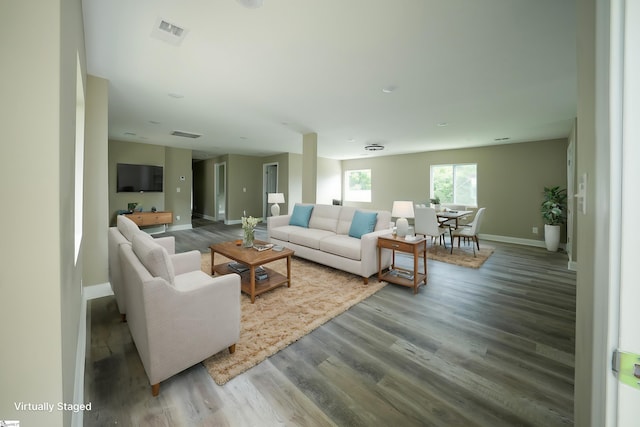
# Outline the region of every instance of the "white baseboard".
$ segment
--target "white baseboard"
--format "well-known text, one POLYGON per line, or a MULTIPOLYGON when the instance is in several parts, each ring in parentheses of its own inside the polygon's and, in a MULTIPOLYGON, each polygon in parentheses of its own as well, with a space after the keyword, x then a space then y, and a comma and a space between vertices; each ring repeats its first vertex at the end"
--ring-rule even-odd
POLYGON ((570 260, 568 263, 568 269, 572 271, 577 271, 577 266, 578 266, 576 261, 574 261, 570 260))
POLYGON ((193 224, 182 224, 180 225, 171 225, 169 226, 167 231, 171 231, 188 230, 193 228, 192 225, 193 224))
MULTIPOLYGON (((109 282, 96 285, 88 286, 82 288, 81 305, 81 309, 79 318, 78 335, 76 354, 75 370, 74 393, 74 403, 78 405, 84 404, 84 378, 86 359, 87 333, 87 301, 109 295, 114 295, 109 282)), ((71 427, 83 427, 83 411, 78 411, 72 413, 71 427)))
POLYGON ((531 239, 517 238, 513 237, 496 235, 486 234, 479 234, 480 240, 486 240, 524 245, 528 246, 541 247, 543 248, 546 247, 544 241, 531 239))

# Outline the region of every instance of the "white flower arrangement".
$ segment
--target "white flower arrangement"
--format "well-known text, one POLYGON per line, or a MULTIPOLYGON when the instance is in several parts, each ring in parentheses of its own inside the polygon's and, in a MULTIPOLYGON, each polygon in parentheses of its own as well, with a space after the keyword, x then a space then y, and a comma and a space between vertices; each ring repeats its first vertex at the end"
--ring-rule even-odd
POLYGON ((243 217, 241 218, 242 222, 242 228, 245 230, 253 230, 260 221, 260 218, 255 218, 251 216, 247 217, 243 217))

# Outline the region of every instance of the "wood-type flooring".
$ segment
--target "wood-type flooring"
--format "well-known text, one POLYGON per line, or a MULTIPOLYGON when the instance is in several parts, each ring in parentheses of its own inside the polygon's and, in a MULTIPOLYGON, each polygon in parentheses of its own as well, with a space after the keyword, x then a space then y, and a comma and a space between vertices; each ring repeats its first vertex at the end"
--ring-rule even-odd
MULTIPOLYGON (((566 253, 550 253, 541 248, 489 242, 497 249, 479 270, 428 260, 428 285, 415 296, 409 288, 390 285, 223 386, 216 385, 200 363, 161 383, 160 396, 152 397, 150 387, 125 322, 121 324, 113 296, 89 301, 90 331, 85 380, 85 402, 92 402, 92 410, 84 413, 84 426, 458 426, 573 426, 575 311, 576 274, 568 270, 566 253)), ((206 252, 211 243, 240 237, 240 228, 198 220, 194 229, 161 234, 175 236, 177 252, 194 249, 206 252)), ((257 238, 266 237, 263 226, 257 232, 257 238)), ((399 262, 412 263, 403 254, 399 262)))

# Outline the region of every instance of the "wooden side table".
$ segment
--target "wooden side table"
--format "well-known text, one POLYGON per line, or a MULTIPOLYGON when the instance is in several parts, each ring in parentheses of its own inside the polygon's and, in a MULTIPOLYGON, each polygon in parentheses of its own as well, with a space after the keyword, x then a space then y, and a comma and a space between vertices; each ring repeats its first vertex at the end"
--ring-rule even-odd
POLYGON ((418 288, 422 283, 427 284, 427 249, 426 238, 418 238, 413 241, 408 241, 403 238, 392 235, 378 236, 377 249, 378 247, 378 280, 383 280, 392 283, 413 288, 415 295, 418 291, 418 288), (398 251, 413 254, 413 270, 409 270, 395 267, 395 252, 398 251), (390 269, 383 274, 381 266, 381 253, 383 249, 388 249, 392 250, 392 263, 390 269), (422 255, 424 264, 424 272, 419 271, 419 262, 420 255, 422 255))

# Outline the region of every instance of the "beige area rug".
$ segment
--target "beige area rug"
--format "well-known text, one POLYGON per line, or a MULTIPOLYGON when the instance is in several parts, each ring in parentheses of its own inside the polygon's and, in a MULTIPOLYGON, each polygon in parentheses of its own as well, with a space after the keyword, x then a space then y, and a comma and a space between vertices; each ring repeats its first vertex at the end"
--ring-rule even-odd
POLYGON ((470 244, 468 245, 463 242, 459 249, 457 246, 457 239, 454 245, 453 254, 450 252, 451 248, 449 242, 446 249, 442 246, 437 245, 433 246, 429 243, 428 253, 427 258, 438 261, 470 268, 480 268, 482 265, 490 256, 494 252, 495 248, 481 243, 479 252, 476 248, 476 257, 474 257, 473 250, 470 244))
MULTIPOLYGON (((292 261, 292 283, 290 288, 283 286, 257 296, 253 305, 248 295, 241 294, 241 330, 235 353, 231 354, 225 350, 204 361, 204 365, 216 383, 221 386, 234 377, 259 363, 376 292, 386 285, 386 282, 379 282, 373 276, 366 286, 361 277, 294 257, 292 261)), ((279 260, 266 266, 286 275, 286 260, 279 260)), ((202 254, 202 270, 210 274, 211 258, 210 254, 202 254)), ((215 263, 223 263, 223 258, 217 254, 215 263)))

